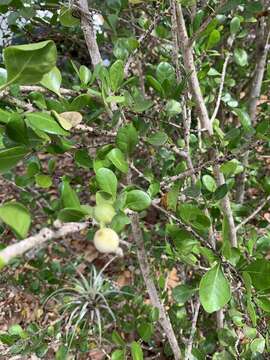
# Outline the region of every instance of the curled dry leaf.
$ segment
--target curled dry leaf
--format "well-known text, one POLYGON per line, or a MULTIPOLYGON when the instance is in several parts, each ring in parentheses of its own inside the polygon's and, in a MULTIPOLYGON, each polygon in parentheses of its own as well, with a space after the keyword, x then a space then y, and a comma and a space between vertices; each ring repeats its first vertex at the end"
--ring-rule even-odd
POLYGON ((58 114, 56 111, 52 110, 52 114, 56 119, 61 126, 66 130, 69 130, 74 127, 81 123, 83 118, 80 112, 72 111, 65 112, 58 114))

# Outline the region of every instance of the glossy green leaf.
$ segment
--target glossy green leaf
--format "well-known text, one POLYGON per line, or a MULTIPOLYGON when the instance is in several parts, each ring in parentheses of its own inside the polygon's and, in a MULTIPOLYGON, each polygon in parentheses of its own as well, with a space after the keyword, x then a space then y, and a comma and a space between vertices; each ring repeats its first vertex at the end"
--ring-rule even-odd
POLYGON ((247 53, 244 49, 238 48, 237 47, 234 51, 234 60, 236 63, 237 64, 242 67, 246 66, 248 63, 248 57, 247 53))
POLYGON ((251 343, 250 348, 252 352, 253 353, 257 353, 262 354, 264 352, 265 348, 265 339, 261 337, 261 338, 254 339, 251 343))
POLYGON ((117 133, 116 139, 116 143, 120 150, 129 155, 134 151, 136 146, 138 142, 138 136, 137 131, 133 125, 131 124, 127 124, 119 129, 117 133))
POLYGON ((29 211, 21 204, 17 202, 7 202, 9 203, 4 203, 0 208, 0 219, 13 230, 16 235, 21 238, 25 238, 27 236, 31 223, 31 217, 29 211))
POLYGON ((27 124, 31 126, 34 129, 42 130, 46 133, 57 135, 68 135, 69 133, 62 128, 54 118, 46 113, 40 112, 36 112, 34 113, 30 113, 26 115, 26 120, 27 124))
POLYGON ((270 261, 265 259, 259 259, 252 262, 246 267, 245 272, 246 272, 250 275, 252 282, 253 286, 258 290, 262 290, 270 288, 270 261))
POLYGON ((118 182, 116 177, 114 173, 110 170, 106 168, 100 168, 96 173, 96 179, 100 189, 109 194, 114 198, 116 197, 117 190, 117 186, 118 182))
POLYGON ((139 343, 134 341, 131 344, 131 351, 132 359, 135 360, 143 360, 143 352, 141 347, 139 343))
POLYGON ((22 146, 18 146, 16 147, 10 148, 8 149, 0 150, 0 173, 4 173, 11 169, 13 167, 29 153, 28 149, 22 146))
POLYGON ((111 360, 125 360, 125 354, 124 350, 116 349, 118 350, 113 351, 113 353, 111 355, 111 360))
POLYGON ((222 272, 220 264, 217 264, 205 274, 202 278, 200 282, 199 289, 199 294, 201 303, 205 311, 209 313, 212 313, 219 310, 225 306, 229 301, 231 297, 231 292, 229 283, 222 272))
POLYGON ((80 65, 79 72, 79 76, 82 83, 82 84, 86 85, 90 82, 92 75, 92 74, 89 68, 84 65, 82 65, 81 67, 80 65))
POLYGON ((149 195, 143 191, 141 190, 132 190, 127 193, 126 206, 128 208, 134 211, 141 211, 147 209, 151 204, 151 199, 149 195))
POLYGON ((176 80, 174 67, 169 63, 167 62, 162 62, 157 66, 156 73, 157 79, 161 84, 166 80, 167 80, 171 83, 172 83, 176 80))
POLYGON ((61 73, 57 67, 54 67, 51 71, 44 75, 40 83, 43 86, 60 96, 60 90, 62 79, 61 73))
POLYGON ((148 342, 150 341, 153 334, 153 327, 152 323, 146 322, 142 322, 144 323, 139 324, 137 328, 138 333, 142 340, 146 342, 148 342))
POLYGON ((165 107, 165 111, 168 116, 171 117, 175 116, 181 113, 182 110, 180 102, 179 102, 175 100, 169 100, 166 105, 165 107))
POLYGON ((236 33, 239 31, 240 27, 240 21, 239 16, 238 18, 237 16, 233 18, 230 23, 230 31, 232 35, 238 34, 236 33))
POLYGON ((77 165, 83 167, 83 168, 88 169, 92 168, 93 164, 93 162, 89 155, 88 151, 85 149, 80 149, 76 151, 74 156, 75 162, 77 165))
POLYGON ((168 135, 164 132, 160 131, 151 135, 147 140, 151 145, 155 146, 159 146, 163 145, 167 142, 168 138, 168 135))
POLYGON ((221 36, 219 31, 215 29, 210 33, 210 34, 207 44, 207 48, 208 50, 213 48, 213 47, 219 43, 221 36))
POLYGON ((155 90, 161 95, 163 96, 165 95, 162 86, 159 81, 152 76, 151 75, 147 75, 146 78, 147 83, 155 90))
POLYGON ((26 145, 29 143, 28 138, 28 134, 26 126, 24 121, 22 117, 17 113, 15 113, 10 116, 9 121, 6 126, 6 133, 9 138, 13 141, 19 143, 17 144, 22 144, 26 145))
POLYGON ((67 180, 64 180, 61 185, 61 198, 62 206, 65 208, 74 208, 81 209, 80 201, 78 196, 71 186, 67 180))
POLYGON ((237 115, 238 116, 242 126, 243 126, 244 129, 248 130, 250 128, 251 124, 251 120, 249 115, 247 111, 244 110, 239 108, 240 109, 234 109, 234 111, 237 115))
POLYGON ((80 24, 80 20, 72 15, 72 7, 62 6, 60 10, 59 19, 60 23, 64 26, 69 27, 75 26, 80 24))
POLYGON ((44 74, 48 73, 55 66, 57 53, 55 43, 51 40, 41 42, 32 44, 11 46, 4 49, 4 60, 8 75, 7 82, 11 83, 15 82, 22 85, 27 84, 31 84, 38 83, 43 78, 44 74))
POLYGON ((267 298, 256 298, 255 301, 258 306, 264 311, 268 313, 270 313, 270 300, 267 298))
POLYGON ((124 79, 124 65, 122 60, 118 60, 112 64, 110 68, 109 73, 110 78, 111 88, 113 92, 117 91, 121 85, 124 79))
POLYGON ((40 187, 43 188, 48 188, 52 186, 52 179, 49 175, 41 174, 37 174, 35 177, 36 184, 40 187))
POLYGON ((82 210, 84 209, 74 208, 63 208, 65 209, 60 210, 57 215, 58 219, 64 222, 77 222, 83 219, 85 216, 86 215, 85 211, 82 210))
POLYGON ((207 190, 213 193, 216 191, 217 187, 215 180, 212 176, 208 175, 204 175, 202 178, 202 181, 207 190))
POLYGON ((131 221, 129 217, 126 215, 122 213, 120 213, 115 216, 114 217, 110 226, 114 230, 118 233, 120 233, 126 226, 126 225, 130 224, 131 221))
POLYGON ((126 173, 128 172, 128 164, 121 150, 117 148, 114 148, 116 149, 112 149, 107 155, 107 158, 112 162, 115 167, 121 171, 121 172, 126 173))
POLYGON ((194 295, 195 291, 195 289, 188 285, 184 285, 186 284, 182 285, 179 285, 174 288, 173 287, 172 294, 173 298, 176 302, 180 304, 184 304, 187 301, 194 295))
POLYGON ((1 124, 6 124, 8 123, 10 118, 12 114, 11 112, 6 111, 2 109, 0 109, 0 124, 3 123, 1 124))
POLYGON ((205 215, 203 211, 196 206, 191 204, 184 204, 184 203, 180 205, 179 210, 180 217, 186 222, 195 228, 202 231, 206 231, 209 229, 211 222, 208 216, 205 215))
POLYGON ((234 175, 235 172, 237 168, 239 163, 237 163, 239 162, 235 159, 228 161, 224 163, 220 166, 220 169, 225 176, 230 176, 234 175))

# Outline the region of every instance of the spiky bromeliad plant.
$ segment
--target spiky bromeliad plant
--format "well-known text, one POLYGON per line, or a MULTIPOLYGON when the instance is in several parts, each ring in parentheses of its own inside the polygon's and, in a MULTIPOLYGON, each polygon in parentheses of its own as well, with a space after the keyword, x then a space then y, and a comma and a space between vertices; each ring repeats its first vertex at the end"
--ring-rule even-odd
POLYGON ((108 299, 112 294, 120 294, 122 292, 116 288, 114 284, 103 275, 104 271, 116 257, 114 257, 98 272, 94 265, 91 268, 90 273, 88 278, 84 276, 81 272, 77 271, 80 278, 74 278, 68 286, 56 290, 47 297, 44 305, 46 305, 50 299, 55 298, 60 304, 60 313, 62 313, 62 317, 66 319, 65 325, 66 331, 66 340, 68 344, 68 349, 70 349, 73 340, 79 327, 82 326, 82 330, 87 326, 98 327, 99 338, 99 342, 101 342, 102 330, 102 323, 108 313, 113 320, 116 321, 115 316, 109 304, 108 299))

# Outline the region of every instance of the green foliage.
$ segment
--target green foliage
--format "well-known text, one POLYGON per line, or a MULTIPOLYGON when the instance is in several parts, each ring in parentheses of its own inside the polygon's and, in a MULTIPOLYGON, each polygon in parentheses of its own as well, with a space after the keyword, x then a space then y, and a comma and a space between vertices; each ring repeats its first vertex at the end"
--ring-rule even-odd
POLYGON ((31 224, 31 216, 29 212, 21 203, 15 202, 7 202, 9 203, 4 203, 0 208, 0 219, 11 228, 18 237, 22 238, 26 237, 31 224))
MULTIPOLYGON (((270 242, 268 204, 270 191, 268 162, 270 137, 268 91, 270 68, 265 64, 264 73, 257 73, 263 67, 262 54, 269 47, 264 42, 267 36, 267 10, 262 1, 229 0, 222 5, 217 1, 197 2, 194 14, 194 0, 176 1, 182 7, 189 43, 181 38, 185 32, 173 27, 171 15, 173 8, 169 1, 117 0, 94 1, 89 16, 78 9, 79 3, 61 4, 54 0, 25 2, 14 0, 1 0, 0 11, 12 33, 11 46, 3 46, 0 68, 0 179, 0 223, 1 249, 23 244, 19 241, 47 226, 57 233, 60 222, 86 222, 87 230, 50 241, 50 245, 32 253, 30 257, 13 258, 2 272, 3 284, 35 296, 35 304, 47 298, 48 302, 34 324, 8 318, 12 324, 0 332, 0 342, 11 359, 13 355, 29 357, 34 354, 40 358, 52 357, 59 359, 90 357, 92 348, 112 349, 109 355, 113 360, 175 357, 159 320, 160 310, 150 305, 148 276, 154 281, 160 301, 164 306, 182 352, 182 357, 187 356, 187 339, 192 339, 191 359, 266 359, 269 352, 269 330, 266 326, 270 311, 270 269, 269 260, 270 242), (118 233, 124 256, 99 273, 91 266, 101 267, 109 258, 93 249, 93 238, 97 228, 106 226, 118 233), (93 21, 95 34, 87 48, 80 19, 83 14, 91 27, 93 21), (96 51, 95 38, 104 62, 93 67, 87 50, 96 51), (210 118, 215 113, 212 136, 201 122, 206 116, 204 104, 210 118), (255 96, 257 101, 256 120, 252 111, 254 100, 250 96, 255 96), (199 300, 201 304, 194 329, 195 310, 199 300), (244 178, 245 194, 241 201, 241 182, 244 178), (134 220, 138 219, 140 229, 134 230, 134 220), (237 247, 231 240, 236 229, 237 247), (216 323, 224 314, 223 325, 216 323), (145 249, 146 260, 140 256, 145 249), (57 320, 51 325, 51 317, 57 320), (143 239, 136 238, 142 233, 143 239)), ((4 288, 0 303, 10 300, 4 288)), ((6 265, 5 259, 0 256, 0 269, 6 265)), ((10 38, 3 35, 3 44, 10 38)))
POLYGON ((200 298, 202 305, 207 312, 212 313, 219 310, 225 306, 229 301, 231 297, 230 285, 228 281, 225 277, 220 267, 220 264, 216 264, 213 268, 208 271, 202 278, 200 284, 199 290, 200 298))
MULTIPOLYGON (((19 84, 31 84, 37 83, 42 80, 43 76, 51 70, 55 66, 56 62, 56 47, 53 41, 49 40, 38 43, 14 46, 7 47, 4 51, 4 59, 7 72, 7 83, 11 84, 15 82, 19 84)), ((6 87, 5 84, 1 87, 6 87)))

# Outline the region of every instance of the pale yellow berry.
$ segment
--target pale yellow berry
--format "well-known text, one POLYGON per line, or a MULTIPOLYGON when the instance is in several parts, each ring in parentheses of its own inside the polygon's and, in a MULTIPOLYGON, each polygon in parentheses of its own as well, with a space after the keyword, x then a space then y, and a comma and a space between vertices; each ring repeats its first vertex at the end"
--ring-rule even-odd
POLYGON ((116 253, 118 252, 119 244, 119 238, 116 232, 113 230, 109 228, 102 228, 95 233, 94 240, 94 244, 97 250, 102 253, 116 253))

